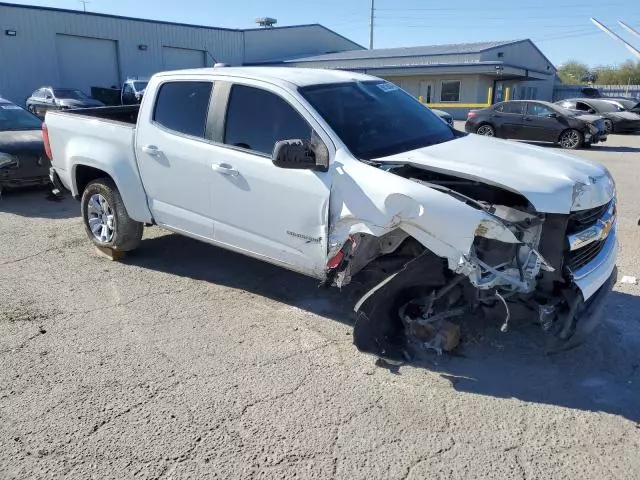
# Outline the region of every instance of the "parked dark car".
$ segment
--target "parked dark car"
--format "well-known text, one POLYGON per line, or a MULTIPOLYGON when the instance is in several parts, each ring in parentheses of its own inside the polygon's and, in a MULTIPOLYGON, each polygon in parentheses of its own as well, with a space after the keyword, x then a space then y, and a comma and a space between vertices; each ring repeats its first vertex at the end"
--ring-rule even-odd
POLYGON ((112 106, 121 105, 139 105, 141 102, 148 83, 148 79, 128 78, 120 89, 114 86, 110 88, 98 87, 91 87, 91 93, 92 97, 102 102, 106 105, 112 106))
POLYGON ((625 110, 633 113, 640 114, 640 100, 636 98, 632 98, 628 97, 627 98, 617 97, 605 97, 601 99, 603 100, 618 105, 625 110))
POLYGON ((567 99, 555 103, 564 108, 588 114, 596 114, 604 117, 605 127, 608 133, 626 133, 640 131, 640 115, 626 111, 622 108, 614 103, 607 101, 601 98, 599 99, 577 98, 579 99, 567 99))
POLYGON ((84 108, 104 106, 103 103, 88 96, 78 89, 68 88, 43 87, 33 92, 25 102, 28 110, 33 113, 43 118, 48 110, 60 110, 76 108, 84 108))
POLYGON ((435 109, 430 110, 434 113, 441 119, 450 126, 454 127, 453 119, 452 115, 444 111, 435 109))
POLYGON ((49 183, 49 169, 51 165, 45 153, 41 127, 42 123, 40 119, 17 105, 0 98, 0 192, 6 188, 34 185, 44 185, 49 183))
POLYGON ((564 148, 576 149, 607 140, 603 118, 592 115, 582 115, 576 112, 572 112, 551 103, 542 101, 515 101, 501 102, 484 109, 470 111, 465 125, 466 132, 503 138, 557 143, 564 148))

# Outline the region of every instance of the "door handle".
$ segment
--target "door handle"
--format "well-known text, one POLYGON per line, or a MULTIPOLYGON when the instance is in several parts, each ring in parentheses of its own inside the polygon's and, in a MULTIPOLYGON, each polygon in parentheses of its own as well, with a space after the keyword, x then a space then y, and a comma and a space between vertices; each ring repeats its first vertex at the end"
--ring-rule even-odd
POLYGON ((213 163, 211 166, 212 170, 219 173, 226 175, 236 176, 239 175, 239 171, 233 168, 231 165, 224 163, 216 164, 218 163, 213 163))
POLYGON ((158 156, 161 152, 161 151, 157 146, 153 145, 146 145, 141 148, 143 152, 148 154, 152 156, 158 156))

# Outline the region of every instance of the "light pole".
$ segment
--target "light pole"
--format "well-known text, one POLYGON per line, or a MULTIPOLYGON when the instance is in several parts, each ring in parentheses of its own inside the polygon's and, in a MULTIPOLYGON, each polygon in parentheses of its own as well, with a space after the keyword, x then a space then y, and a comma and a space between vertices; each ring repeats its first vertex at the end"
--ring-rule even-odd
POLYGON ((370 22, 370 32, 369 45, 369 49, 373 49, 374 39, 374 24, 375 4, 375 0, 371 0, 370 22))

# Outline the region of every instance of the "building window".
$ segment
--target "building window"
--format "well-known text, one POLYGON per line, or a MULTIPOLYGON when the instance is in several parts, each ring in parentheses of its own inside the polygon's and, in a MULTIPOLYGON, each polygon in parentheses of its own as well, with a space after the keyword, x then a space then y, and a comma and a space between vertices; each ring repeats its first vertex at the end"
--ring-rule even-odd
POLYGON ((537 87, 527 87, 526 90, 525 99, 529 100, 533 100, 537 99, 537 87))
POLYGON ((503 58, 504 56, 504 52, 497 52, 497 57, 499 58, 503 58))
POLYGON ((460 102, 460 88, 461 82, 457 80, 455 81, 443 81, 441 85, 440 102, 460 102))

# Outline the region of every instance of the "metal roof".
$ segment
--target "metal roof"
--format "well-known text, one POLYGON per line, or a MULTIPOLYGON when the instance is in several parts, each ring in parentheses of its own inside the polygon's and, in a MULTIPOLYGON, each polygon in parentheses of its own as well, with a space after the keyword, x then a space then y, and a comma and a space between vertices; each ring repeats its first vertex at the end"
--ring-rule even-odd
POLYGON ((507 41, 496 41, 439 45, 393 48, 348 51, 300 58, 293 60, 286 60, 290 62, 325 61, 367 59, 405 57, 445 55, 468 54, 479 53, 494 48, 521 42, 527 40, 511 40, 507 41))
POLYGON ((317 23, 283 26, 267 28, 252 28, 238 29, 185 23, 157 20, 149 18, 140 18, 94 12, 85 12, 85 11, 35 5, 28 5, 0 2, 0 7, 7 7, 36 10, 66 13, 81 16, 86 16, 108 18, 119 20, 125 20, 157 24, 214 30, 238 32, 262 31, 292 29, 300 28, 319 27, 353 44, 358 48, 364 49, 365 47, 325 26, 317 23))

